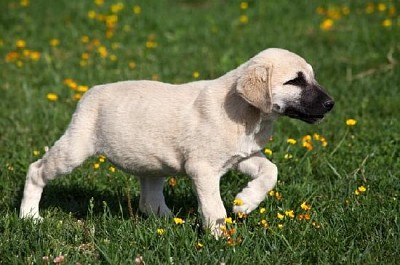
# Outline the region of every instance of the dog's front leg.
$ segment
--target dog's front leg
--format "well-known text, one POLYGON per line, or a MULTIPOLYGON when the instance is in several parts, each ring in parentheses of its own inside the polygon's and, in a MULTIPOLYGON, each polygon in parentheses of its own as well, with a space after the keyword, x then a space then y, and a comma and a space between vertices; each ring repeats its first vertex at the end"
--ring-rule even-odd
POLYGON ((221 227, 225 222, 226 212, 220 194, 220 183, 221 174, 216 171, 206 163, 197 163, 194 165, 187 166, 187 173, 192 177, 193 185, 197 195, 199 204, 199 208, 202 218, 204 227, 210 229, 213 235, 217 237, 221 235, 222 232, 221 227))
POLYGON ((277 167, 271 162, 260 152, 256 154, 251 156, 238 164, 238 170, 243 173, 249 175, 252 179, 248 184, 235 198, 243 202, 233 207, 233 211, 236 213, 242 212, 243 213, 249 213, 258 207, 258 206, 265 198, 268 192, 275 186, 277 179, 277 167))

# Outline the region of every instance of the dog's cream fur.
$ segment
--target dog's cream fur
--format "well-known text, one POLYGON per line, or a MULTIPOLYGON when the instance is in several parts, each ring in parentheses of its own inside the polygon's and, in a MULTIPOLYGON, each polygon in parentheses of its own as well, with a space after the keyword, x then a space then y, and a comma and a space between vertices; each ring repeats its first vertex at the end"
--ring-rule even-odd
POLYGON ((20 213, 21 217, 32 217, 39 218, 39 203, 43 189, 47 182, 59 175, 68 173, 89 157, 98 154, 103 154, 115 165, 139 178, 141 187, 140 208, 143 212, 164 215, 172 214, 164 202, 163 189, 164 177, 169 175, 186 174, 191 177, 198 197, 200 209, 204 224, 210 227, 215 234, 219 234, 219 225, 223 224, 226 213, 221 197, 219 185, 221 176, 231 169, 236 169, 253 178, 248 184, 235 198, 243 200, 243 205, 234 206, 234 212, 248 213, 255 209, 277 182, 277 167, 267 159, 261 152, 271 135, 273 120, 280 115, 285 103, 300 101, 300 88, 293 86, 283 86, 285 82, 294 78, 300 70, 311 83, 314 79, 312 68, 300 57, 288 51, 279 49, 267 49, 232 71, 214 80, 200 81, 179 85, 175 85, 152 81, 128 81, 102 85, 94 87, 87 92, 80 102, 69 126, 65 133, 41 159, 31 164, 28 171, 20 213))

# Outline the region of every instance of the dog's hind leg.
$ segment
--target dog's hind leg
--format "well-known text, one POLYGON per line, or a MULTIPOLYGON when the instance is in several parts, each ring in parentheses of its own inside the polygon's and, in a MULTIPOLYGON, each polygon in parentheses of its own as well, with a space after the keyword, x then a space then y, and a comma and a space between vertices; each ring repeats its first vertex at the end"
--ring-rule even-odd
POLYGON ((42 159, 32 163, 29 167, 26 178, 22 201, 20 209, 20 218, 31 217, 37 219, 41 219, 39 212, 39 204, 43 189, 48 182, 60 175, 66 174, 70 172, 76 167, 86 160, 87 158, 95 153, 95 134, 92 129, 94 124, 86 122, 76 115, 65 133, 43 157, 42 159))
POLYGON ((161 216, 171 216, 172 214, 170 210, 166 205, 163 193, 164 181, 164 177, 154 177, 148 176, 150 177, 138 177, 140 183, 140 187, 141 191, 140 194, 139 209, 144 213, 149 215, 154 214, 161 216))

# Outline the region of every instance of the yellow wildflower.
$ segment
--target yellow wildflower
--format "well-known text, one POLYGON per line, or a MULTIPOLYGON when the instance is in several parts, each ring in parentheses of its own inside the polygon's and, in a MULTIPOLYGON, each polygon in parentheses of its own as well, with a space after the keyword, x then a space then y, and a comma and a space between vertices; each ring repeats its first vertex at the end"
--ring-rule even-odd
POLYGON ((301 209, 302 209, 306 211, 310 210, 311 209, 311 205, 307 204, 304 200, 304 202, 302 202, 301 207, 300 205, 301 209))
POLYGON ((52 38, 54 39, 51 39, 49 43, 50 43, 50 46, 54 47, 59 46, 60 42, 60 40, 56 38, 52 38))
POLYGON ((18 40, 17 40, 15 44, 17 48, 22 49, 26 47, 26 43, 25 40, 20 39, 18 40))
POLYGON ((158 43, 156 41, 152 40, 148 40, 146 43, 146 48, 151 49, 153 49, 157 47, 158 45, 158 43))
POLYGON ((184 224, 185 222, 183 219, 176 217, 174 218, 173 219, 175 224, 178 225, 184 224))
POLYGON ((285 210, 285 215, 291 218, 294 218, 295 216, 294 211, 292 210, 287 210, 286 212, 285 210))
POLYGON ((225 223, 230 224, 234 223, 233 222, 231 217, 227 217, 226 219, 225 217, 225 223))
POLYGON ((281 220, 283 220, 285 217, 286 216, 280 213, 277 213, 277 218, 281 220))
POLYGON ((386 4, 382 3, 379 3, 378 5, 378 9, 380 12, 384 12, 385 11, 387 7, 386 4))
POLYGON ((239 18, 240 23, 243 24, 247 24, 249 19, 247 15, 241 15, 239 18))
POLYGON ((88 36, 86 35, 81 36, 81 39, 80 39, 82 43, 88 43, 90 40, 88 36))
POLYGON ((268 224, 267 220, 263 219, 260 221, 260 225, 264 227, 264 228, 268 228, 269 225, 268 224))
POLYGON ((259 211, 262 215, 262 213, 266 212, 266 210, 263 206, 262 209, 261 207, 259 211))
POLYGON ((392 25, 392 19, 386 19, 382 21, 382 26, 385 27, 391 27, 392 25))
POLYGON ((95 19, 97 14, 96 15, 96 11, 92 10, 89 10, 87 13, 88 18, 93 19, 95 19))
POLYGON ((104 0, 96 0, 94 1, 96 5, 100 6, 104 4, 104 0))
POLYGON ((106 159, 107 158, 103 155, 100 155, 98 159, 98 160, 100 163, 104 163, 106 159))
POLYGON ((240 5, 240 9, 245 10, 248 8, 248 2, 241 2, 240 5))
POLYGON ((234 199, 233 204, 236 206, 242 206, 244 204, 243 200, 239 199, 234 199))
POLYGON ((280 192, 276 191, 275 193, 275 197, 277 200, 281 200, 282 198, 282 194, 280 192))
POLYGON ((39 156, 40 155, 40 151, 38 150, 33 150, 33 155, 35 156, 39 156))
POLYGON ((168 181, 168 185, 173 188, 174 187, 177 185, 177 181, 176 177, 170 177, 168 181))
POLYGON ((165 233, 165 229, 161 228, 158 228, 157 230, 157 234, 160 236, 164 235, 165 233))
POLYGON ((107 48, 105 46, 101 46, 97 48, 98 52, 102 58, 103 58, 107 57, 108 51, 107 53, 107 48))
POLYGON ((271 149, 265 148, 264 150, 264 154, 270 156, 271 156, 273 152, 272 151, 271 149))
POLYGON ((288 144, 295 145, 297 142, 295 139, 291 138, 290 137, 287 141, 288 144))
POLYGON ((284 158, 288 160, 293 158, 293 155, 288 153, 287 152, 284 156, 284 158))
POLYGON ((310 151, 311 150, 313 149, 313 145, 309 142, 303 142, 303 147, 310 151))
POLYGON ((131 62, 128 63, 128 67, 131 69, 137 68, 136 67, 136 63, 131 61, 131 62))
POLYGON ((85 85, 79 85, 76 90, 79 92, 83 93, 88 91, 89 87, 85 85))
POLYGON ((38 61, 40 59, 41 55, 41 53, 37 51, 32 51, 30 54, 30 58, 34 61, 38 61))
POLYGON ((198 79, 200 77, 200 73, 198 71, 194 71, 192 74, 193 78, 198 79))
POLYGON ((93 167, 95 170, 100 168, 100 164, 99 163, 95 163, 93 166, 93 167))
POLYGON ((367 190, 365 186, 361 185, 363 186, 358 187, 358 190, 361 192, 365 192, 367 190))
POLYGON ((111 5, 110 10, 113 13, 117 13, 123 10, 124 8, 124 4, 122 2, 118 2, 118 3, 111 5))
POLYGON ((53 102, 58 100, 58 95, 54 93, 49 93, 47 94, 47 98, 49 101, 53 101, 53 102))
POLYGON ((116 169, 114 166, 110 166, 109 169, 110 172, 115 173, 116 169))
POLYGON ((354 119, 347 119, 346 122, 347 127, 348 126, 352 126, 356 125, 357 121, 354 119))
POLYGON ((137 5, 136 4, 133 8, 133 13, 136 15, 140 15, 142 11, 142 10, 141 6, 137 5))
POLYGON ((268 195, 272 197, 276 196, 275 195, 275 191, 273 190, 272 190, 268 192, 268 195))
POLYGON ((20 0, 20 4, 22 7, 26 7, 29 6, 30 2, 29 0, 20 0))
POLYGON ((200 242, 196 242, 195 247, 197 250, 198 250, 204 247, 204 245, 200 242))
POLYGON ((283 229, 284 225, 283 224, 279 224, 276 226, 280 229, 283 229))
POLYGON ((367 4, 367 5, 365 10, 367 14, 372 14, 374 12, 375 8, 374 3, 370 2, 367 4))
POLYGON ((329 19, 325 19, 320 25, 320 29, 326 31, 328 31, 332 29, 334 24, 334 23, 333 19, 327 18, 329 19))
POLYGON ((243 219, 247 218, 248 215, 246 213, 242 212, 238 212, 237 215, 239 219, 243 219))

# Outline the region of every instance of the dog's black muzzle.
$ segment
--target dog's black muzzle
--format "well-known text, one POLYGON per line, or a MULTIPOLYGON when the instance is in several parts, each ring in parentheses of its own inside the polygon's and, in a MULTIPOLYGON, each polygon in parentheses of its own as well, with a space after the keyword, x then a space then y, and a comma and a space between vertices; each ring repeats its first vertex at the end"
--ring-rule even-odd
POLYGON ((321 86, 313 84, 314 85, 308 85, 302 88, 301 96, 298 105, 288 106, 285 110, 284 114, 290 117, 302 120, 308 123, 315 123, 323 119, 326 113, 332 110, 335 104, 334 100, 325 92, 321 86))

